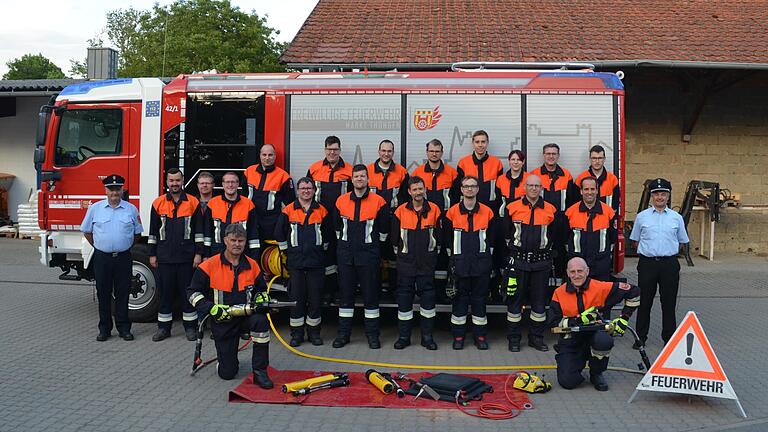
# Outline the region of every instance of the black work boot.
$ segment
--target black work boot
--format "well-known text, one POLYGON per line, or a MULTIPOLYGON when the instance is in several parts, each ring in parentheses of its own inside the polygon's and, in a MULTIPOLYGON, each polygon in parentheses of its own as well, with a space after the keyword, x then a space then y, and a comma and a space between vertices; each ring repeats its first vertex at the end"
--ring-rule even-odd
POLYGON ((307 338, 314 346, 318 346, 323 345, 323 340, 320 335, 320 326, 307 326, 307 338))
POLYGON ((539 351, 544 352, 550 351, 549 350, 549 346, 544 343, 543 338, 529 338, 528 345, 539 351))
POLYGON ((291 327, 291 338, 289 344, 292 347, 299 347, 304 340, 304 327, 291 327))
POLYGON ((375 335, 371 335, 367 337, 368 341, 369 348, 372 349, 380 349, 381 347, 379 336, 375 335))
POLYGON ((394 349, 399 350, 401 350, 411 345, 411 341, 410 338, 406 339, 407 338, 399 337, 394 344, 394 349))
POLYGON ((164 340, 170 337, 171 336, 170 331, 170 330, 163 328, 159 328, 156 332, 152 337, 152 341, 157 342, 164 340))
POLYGON ((268 375, 266 370, 253 370, 253 382, 261 388, 264 389, 272 389, 275 385, 268 375))
POLYGON ((187 340, 190 341, 196 341, 198 333, 196 327, 189 327, 185 328, 185 335, 187 340))
POLYGON ((348 344, 350 341, 350 339, 348 335, 338 335, 334 340, 332 344, 333 349, 334 348, 341 348, 348 344))
POLYGON ((474 342, 475 344, 479 351, 480 350, 488 350, 489 346, 485 336, 476 336, 474 342))
POLYGON ((590 381, 593 385, 596 390, 601 391, 607 391, 609 388, 607 382, 604 377, 602 373, 594 374, 590 373, 590 381))
POLYGON ((460 336, 456 336, 453 341, 452 348, 455 350, 462 350, 464 347, 464 337, 460 336))
POLYGON ((509 339, 508 342, 508 350, 511 352, 520 352, 521 348, 520 343, 520 339, 509 339))
POLYGON ((435 350, 439 349, 431 334, 427 335, 422 335, 421 340, 421 346, 425 347, 428 350, 435 350))

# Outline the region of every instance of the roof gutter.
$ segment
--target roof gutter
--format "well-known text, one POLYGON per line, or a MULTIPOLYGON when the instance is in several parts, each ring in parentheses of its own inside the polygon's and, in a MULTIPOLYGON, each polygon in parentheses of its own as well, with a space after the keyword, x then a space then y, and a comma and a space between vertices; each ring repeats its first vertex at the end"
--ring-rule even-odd
MULTIPOLYGON (((701 61, 655 60, 642 59, 640 60, 584 60, 589 63, 595 65, 596 69, 604 68, 653 67, 657 68, 718 69, 753 70, 768 70, 768 63, 709 62, 701 61)), ((327 72, 332 71, 351 71, 355 69, 361 70, 387 71, 391 70, 404 71, 423 71, 450 70, 453 62, 449 63, 286 63, 287 68, 299 70, 319 70, 327 72)))
POLYGON ((633 67, 679 68, 698 69, 727 69, 750 70, 768 70, 768 63, 752 63, 720 62, 688 61, 668 60, 597 60, 588 62, 593 64, 598 68, 633 67))
POLYGON ((28 91, 18 90, 16 91, 0 91, 0 97, 35 97, 50 96, 59 94, 62 90, 38 91, 28 91))

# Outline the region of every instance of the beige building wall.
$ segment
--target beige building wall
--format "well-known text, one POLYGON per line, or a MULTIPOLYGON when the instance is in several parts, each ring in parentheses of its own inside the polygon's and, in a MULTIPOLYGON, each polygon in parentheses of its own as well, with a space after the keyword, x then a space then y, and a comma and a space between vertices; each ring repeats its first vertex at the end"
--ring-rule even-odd
MULTIPOLYGON (((627 169, 626 200, 627 220, 634 219, 645 179, 661 176, 669 179, 673 186, 672 206, 679 208, 689 181, 698 180, 718 182, 720 186, 740 195, 744 209, 727 208, 722 211, 720 223, 716 224, 715 253, 724 252, 744 252, 768 254, 768 71, 756 72, 728 87, 710 94, 700 113, 688 143, 682 141, 684 110, 695 105, 695 97, 684 93, 682 89, 701 76, 695 71, 647 69, 636 72, 626 71, 627 169), (746 207, 758 207, 760 210, 747 210, 746 207)), ((695 250, 700 247, 699 220, 701 213, 695 212, 688 229, 695 250)), ((725 82, 745 76, 746 72, 731 71, 718 78, 725 82)))

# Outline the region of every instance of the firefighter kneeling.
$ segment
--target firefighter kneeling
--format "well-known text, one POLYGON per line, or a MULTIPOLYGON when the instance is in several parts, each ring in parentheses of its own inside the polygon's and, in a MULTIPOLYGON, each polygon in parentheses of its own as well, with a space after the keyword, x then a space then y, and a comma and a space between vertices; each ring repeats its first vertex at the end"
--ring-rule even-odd
POLYGON ((246 246, 246 230, 238 223, 227 225, 223 238, 226 249, 202 263, 195 272, 191 283, 187 290, 190 302, 201 315, 210 314, 214 320, 211 324, 211 331, 214 338, 218 361, 217 372, 222 379, 229 380, 235 377, 239 369, 238 348, 240 334, 250 329, 253 346, 252 359, 253 380, 255 384, 265 389, 271 389, 274 385, 267 373, 269 358, 269 323, 264 312, 257 310, 248 316, 244 309, 253 304, 267 303, 269 298, 266 292, 267 287, 258 264, 243 253, 246 246))
POLYGON ((567 275, 570 281, 557 288, 553 296, 548 313, 549 326, 566 328, 602 324, 600 312, 607 310, 623 300, 624 304, 621 315, 608 323, 607 330, 603 327, 592 331, 584 331, 561 334, 556 349, 557 376, 559 384, 565 389, 573 389, 585 380, 581 373, 588 360, 590 371, 590 381, 598 391, 608 391, 608 386, 602 374, 607 368, 610 352, 613 346, 612 335, 622 335, 627 327, 629 318, 639 305, 640 292, 639 287, 625 283, 597 281, 589 278, 589 269, 583 258, 575 257, 567 263, 567 275))

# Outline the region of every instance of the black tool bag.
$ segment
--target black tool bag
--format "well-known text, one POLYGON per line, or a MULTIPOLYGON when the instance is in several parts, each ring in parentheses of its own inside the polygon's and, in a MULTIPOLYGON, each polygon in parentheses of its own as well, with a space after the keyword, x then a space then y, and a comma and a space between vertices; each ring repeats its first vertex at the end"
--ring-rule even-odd
MULTIPOLYGON (((461 402, 476 400, 482 400, 482 393, 492 393, 494 387, 477 378, 445 373, 440 373, 429 377, 422 378, 419 382, 430 387, 436 391, 440 396, 440 401, 454 402, 456 399, 456 393, 461 392, 459 400, 461 402)), ((406 392, 407 394, 414 395, 418 394, 419 389, 412 385, 406 392)))

